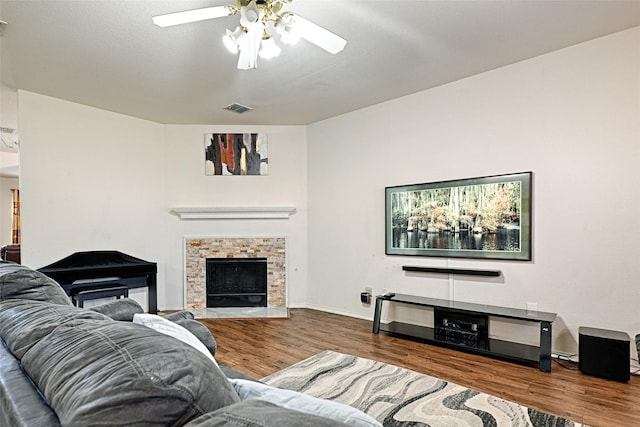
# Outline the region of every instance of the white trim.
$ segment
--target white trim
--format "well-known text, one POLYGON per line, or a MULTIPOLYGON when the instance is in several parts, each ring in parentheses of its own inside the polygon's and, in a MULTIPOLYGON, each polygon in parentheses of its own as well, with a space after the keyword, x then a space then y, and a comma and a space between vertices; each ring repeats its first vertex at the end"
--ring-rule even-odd
POLYGON ((217 219, 288 219, 291 214, 295 211, 295 207, 184 207, 180 208, 173 208, 171 212, 177 213, 181 220, 208 219, 216 220, 217 219))
MULTIPOLYGON (((364 315, 348 311, 340 310, 334 308, 313 304, 305 304, 287 308, 291 309, 298 308, 303 308, 325 312, 343 316, 365 320, 369 321, 373 321, 374 316, 373 312, 369 315, 364 315)), ((384 323, 389 323, 385 321, 384 323)))
POLYGON ((183 289, 183 310, 187 310, 187 270, 186 259, 187 253, 186 248, 186 244, 188 237, 183 235, 182 238, 182 267, 183 289))

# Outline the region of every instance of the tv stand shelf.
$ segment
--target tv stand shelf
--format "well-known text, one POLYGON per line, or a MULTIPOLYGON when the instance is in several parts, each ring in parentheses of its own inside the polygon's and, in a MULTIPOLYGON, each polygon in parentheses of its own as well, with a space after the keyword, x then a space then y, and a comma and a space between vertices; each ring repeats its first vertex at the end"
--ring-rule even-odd
POLYGON ((442 346, 523 363, 538 363, 540 371, 551 372, 551 325, 558 314, 538 311, 533 312, 519 309, 462 302, 400 294, 391 296, 377 295, 372 333, 377 334, 381 331, 442 346), (489 338, 487 321, 488 317, 506 318, 539 323, 540 327, 540 337, 539 346, 535 346, 489 338), (385 325, 380 324, 382 305, 384 301, 433 308, 434 312, 434 327, 427 327, 392 321, 385 325), (436 326, 436 320, 446 325, 450 319, 455 319, 454 328, 469 327, 469 329, 453 335, 449 333, 453 327, 436 326))

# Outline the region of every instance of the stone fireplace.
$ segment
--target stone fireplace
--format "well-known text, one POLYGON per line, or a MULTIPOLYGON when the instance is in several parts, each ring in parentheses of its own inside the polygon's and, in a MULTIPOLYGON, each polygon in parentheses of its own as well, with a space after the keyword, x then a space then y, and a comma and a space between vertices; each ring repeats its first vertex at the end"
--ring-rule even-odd
POLYGON ((267 258, 206 258, 206 308, 235 307, 267 307, 267 258))
POLYGON ((208 237, 206 238, 185 238, 185 263, 186 309, 193 310, 201 310, 206 308, 207 304, 206 279, 206 269, 207 259, 218 258, 234 259, 267 258, 267 307, 276 308, 286 308, 286 239, 282 237, 208 237))

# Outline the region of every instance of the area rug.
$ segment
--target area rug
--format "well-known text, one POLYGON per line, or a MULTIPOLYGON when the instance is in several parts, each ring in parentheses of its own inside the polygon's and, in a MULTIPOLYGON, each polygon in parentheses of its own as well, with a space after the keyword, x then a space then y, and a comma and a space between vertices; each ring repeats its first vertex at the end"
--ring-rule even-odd
POLYGON ((272 386, 301 392, 317 397, 340 402, 357 408, 378 420, 385 426, 453 426, 460 427, 493 426, 578 427, 584 425, 548 414, 449 382, 385 363, 331 351, 325 351, 266 377, 261 380, 272 386))

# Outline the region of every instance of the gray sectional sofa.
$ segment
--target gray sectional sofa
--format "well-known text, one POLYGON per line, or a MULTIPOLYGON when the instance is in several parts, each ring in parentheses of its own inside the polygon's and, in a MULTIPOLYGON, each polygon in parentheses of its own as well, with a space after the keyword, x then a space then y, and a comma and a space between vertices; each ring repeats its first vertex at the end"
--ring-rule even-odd
MULTIPOLYGON (((241 373, 217 364, 213 358, 216 348, 214 339, 206 328, 186 312, 175 313, 160 322, 168 321, 195 336, 211 355, 162 331, 130 321, 143 310, 133 300, 122 299, 89 310, 74 307, 62 288, 53 280, 30 268, 12 263, 0 262, 0 425, 16 427, 65 426, 274 426, 325 426, 344 425, 343 420, 289 408, 261 400, 242 400, 234 387, 233 378, 249 378, 241 373)), ((376 425, 363 414, 363 418, 350 425, 376 425)))

